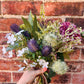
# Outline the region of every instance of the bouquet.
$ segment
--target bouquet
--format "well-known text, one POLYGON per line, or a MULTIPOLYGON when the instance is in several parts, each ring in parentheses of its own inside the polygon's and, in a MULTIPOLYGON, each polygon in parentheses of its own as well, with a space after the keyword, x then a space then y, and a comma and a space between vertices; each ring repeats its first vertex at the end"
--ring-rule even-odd
MULTIPOLYGON (((61 75, 65 74, 68 70, 68 67, 65 61, 64 62, 64 58, 68 58, 69 60, 69 55, 73 50, 76 45, 81 44, 81 35, 83 36, 84 33, 80 26, 79 28, 75 25, 69 22, 61 22, 57 20, 58 21, 49 21, 44 18, 41 17, 41 18, 37 20, 36 15, 34 15, 30 12, 28 19, 28 20, 23 17, 22 18, 24 24, 22 24, 19 26, 16 24, 12 24, 10 27, 13 32, 11 33, 9 33, 4 37, 8 39, 7 42, 8 46, 6 49, 3 45, 3 50, 2 50, 5 55, 8 50, 10 59, 12 56, 12 50, 15 50, 18 58, 24 59, 23 60, 24 66, 20 66, 19 72, 20 71, 24 71, 22 70, 33 68, 33 69, 37 69, 46 67, 47 69, 47 70, 43 75, 39 76, 38 84, 44 84, 44 80, 42 79, 46 78, 45 79, 49 84, 51 80, 51 79, 55 74, 59 74, 61 75), (28 63, 27 59, 30 60, 32 61, 28 63)), ((38 80, 38 77, 37 78, 38 80)))

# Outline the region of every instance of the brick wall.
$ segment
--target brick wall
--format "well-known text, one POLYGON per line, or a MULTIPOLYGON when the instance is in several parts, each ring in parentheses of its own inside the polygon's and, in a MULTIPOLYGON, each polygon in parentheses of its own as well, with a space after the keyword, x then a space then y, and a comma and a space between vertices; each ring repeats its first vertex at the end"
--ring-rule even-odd
MULTIPOLYGON (((0 3, 0 48, 1 50, 3 45, 7 46, 7 44, 3 41, 7 41, 6 40, 4 37, 7 33, 11 32, 9 26, 13 23, 15 23, 19 25, 23 23, 21 19, 21 16, 25 16, 23 17, 27 18, 30 10, 32 10, 33 14, 36 14, 39 18, 40 5, 43 4, 44 4, 46 18, 54 19, 59 19, 63 21, 69 21, 74 23, 78 26, 81 26, 84 30, 84 0, 1 0, 0 3)), ((84 39, 82 39, 82 44, 77 46, 77 47, 73 53, 71 54, 70 55, 71 60, 66 60, 66 61, 69 66, 69 70, 65 75, 59 76, 61 75, 55 75, 57 76, 53 77, 51 83, 58 84, 84 84, 84 39)), ((20 68, 17 65, 22 63, 22 60, 20 59, 15 58, 16 56, 14 53, 13 58, 9 59, 8 56, 8 54, 4 55, 3 56, 2 51, 0 51, 0 84, 12 84, 17 82, 21 76, 22 74, 22 72, 18 72, 16 71, 20 68)))

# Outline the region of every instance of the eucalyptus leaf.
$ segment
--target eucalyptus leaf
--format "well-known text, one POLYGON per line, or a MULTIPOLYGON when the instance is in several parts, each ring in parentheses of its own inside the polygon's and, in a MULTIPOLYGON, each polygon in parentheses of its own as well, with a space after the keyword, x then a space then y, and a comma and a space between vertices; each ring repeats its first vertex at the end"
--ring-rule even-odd
POLYGON ((31 11, 30 11, 29 15, 28 20, 31 25, 32 27, 33 25, 33 19, 31 11))
POLYGON ((28 20, 27 22, 27 18, 26 20, 23 16, 22 19, 26 27, 26 30, 30 32, 31 34, 32 32, 32 27, 30 23, 29 22, 28 20))

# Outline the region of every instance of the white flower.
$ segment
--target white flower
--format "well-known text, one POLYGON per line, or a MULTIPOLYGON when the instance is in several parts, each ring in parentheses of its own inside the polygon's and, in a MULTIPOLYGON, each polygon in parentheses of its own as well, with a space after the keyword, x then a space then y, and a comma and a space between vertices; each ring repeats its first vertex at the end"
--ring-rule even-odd
POLYGON ((6 54, 6 48, 3 46, 2 50, 3 54, 6 54))
POLYGON ((10 37, 11 33, 7 33, 9 34, 6 34, 5 38, 8 38, 9 35, 10 37))
POLYGON ((7 43, 11 43, 9 44, 14 45, 14 41, 16 41, 16 39, 13 34, 11 35, 10 35, 6 38, 8 39, 7 43))
POLYGON ((55 34, 49 33, 48 34, 44 36, 43 41, 42 40, 43 45, 48 45, 49 46, 56 47, 58 43, 57 42, 57 36, 55 34))
POLYGON ((22 50, 18 50, 18 52, 17 57, 18 57, 22 56, 24 52, 22 50))
POLYGON ((8 58, 9 56, 9 58, 13 57, 13 52, 11 51, 13 50, 9 51, 8 55, 9 54, 8 58))
POLYGON ((28 47, 26 47, 21 50, 16 51, 18 52, 17 57, 19 57, 23 55, 25 53, 29 53, 29 51, 28 47))
POLYGON ((24 58, 24 62, 27 66, 29 64, 27 62, 24 58))
POLYGON ((30 63, 30 67, 34 67, 38 64, 34 62, 31 64, 30 63))
POLYGON ((24 70, 25 68, 26 67, 22 67, 18 70, 19 72, 24 70))
POLYGON ((50 64, 43 59, 37 59, 37 63, 38 62, 40 66, 42 66, 43 69, 44 67, 48 68, 48 64, 50 64))
POLYGON ((17 33, 14 35, 19 35, 25 30, 22 30, 17 33))
POLYGON ((60 60, 56 60, 58 61, 55 61, 51 68, 52 68, 52 70, 58 74, 60 74, 61 75, 66 73, 68 69, 68 67, 66 63, 60 60))

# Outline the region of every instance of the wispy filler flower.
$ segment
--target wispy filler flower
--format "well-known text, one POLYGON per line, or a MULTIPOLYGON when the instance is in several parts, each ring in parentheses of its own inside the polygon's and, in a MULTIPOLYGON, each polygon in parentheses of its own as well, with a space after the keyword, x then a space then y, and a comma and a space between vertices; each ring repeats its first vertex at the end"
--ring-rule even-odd
POLYGON ((68 67, 66 63, 60 60, 58 60, 54 62, 51 68, 52 68, 52 70, 58 74, 62 75, 66 73, 68 69, 68 67))

